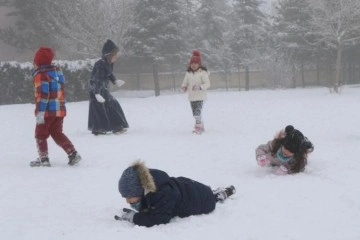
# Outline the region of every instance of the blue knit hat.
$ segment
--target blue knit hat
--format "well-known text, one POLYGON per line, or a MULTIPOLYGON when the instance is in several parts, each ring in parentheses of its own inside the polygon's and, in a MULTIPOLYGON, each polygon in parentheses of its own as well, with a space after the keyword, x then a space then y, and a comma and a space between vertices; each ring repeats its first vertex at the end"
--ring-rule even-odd
POLYGON ((138 173, 135 166, 131 166, 124 170, 118 184, 119 191, 122 196, 122 197, 126 198, 127 197, 139 197, 143 196, 144 192, 144 188, 142 187, 138 173))

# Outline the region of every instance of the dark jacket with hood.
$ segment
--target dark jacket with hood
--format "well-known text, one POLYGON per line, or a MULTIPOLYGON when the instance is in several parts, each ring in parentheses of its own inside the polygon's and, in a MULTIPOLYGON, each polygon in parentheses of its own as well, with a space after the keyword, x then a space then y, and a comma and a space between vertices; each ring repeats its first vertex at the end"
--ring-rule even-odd
POLYGON ((95 63, 89 81, 89 93, 90 97, 89 106, 88 129, 94 133, 112 131, 116 132, 124 128, 128 128, 129 126, 122 108, 117 100, 111 94, 108 89, 110 81, 115 85, 115 77, 113 73, 113 64, 107 60, 107 56, 115 51, 116 52, 118 48, 110 39, 104 45, 102 52, 102 58, 95 63), (96 99, 95 94, 100 94, 105 99, 105 103, 99 103, 96 99))
POLYGON ((144 194, 142 198, 142 207, 140 211, 134 215, 133 222, 137 225, 150 227, 155 225, 168 223, 174 217, 187 217, 191 215, 206 214, 212 212, 215 208, 216 200, 210 187, 196 181, 183 177, 169 177, 169 175, 163 171, 155 169, 148 169, 142 162, 138 162, 133 165, 137 167, 137 172, 143 176, 139 176, 141 184, 144 189, 144 194))
POLYGON ((109 97, 108 88, 109 82, 111 81, 114 85, 115 83, 115 77, 113 74, 113 64, 111 64, 107 61, 106 57, 103 57, 95 63, 94 68, 93 68, 89 82, 89 90, 90 94, 101 94, 104 98, 109 97))
POLYGON ((96 62, 93 68, 89 82, 89 90, 90 94, 102 94, 105 99, 109 95, 107 90, 110 80, 114 85, 115 83, 115 77, 113 74, 113 64, 108 62, 107 56, 113 53, 118 51, 119 48, 117 47, 113 41, 109 40, 107 40, 102 49, 102 58, 96 62))

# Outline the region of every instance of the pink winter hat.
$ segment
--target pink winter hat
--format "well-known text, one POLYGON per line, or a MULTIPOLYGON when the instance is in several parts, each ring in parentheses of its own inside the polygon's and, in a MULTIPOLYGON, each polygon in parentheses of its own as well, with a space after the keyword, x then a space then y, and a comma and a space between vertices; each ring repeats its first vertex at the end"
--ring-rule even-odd
POLYGON ((193 50, 191 59, 190 60, 190 64, 195 63, 197 63, 201 65, 201 59, 200 52, 197 50, 193 50))

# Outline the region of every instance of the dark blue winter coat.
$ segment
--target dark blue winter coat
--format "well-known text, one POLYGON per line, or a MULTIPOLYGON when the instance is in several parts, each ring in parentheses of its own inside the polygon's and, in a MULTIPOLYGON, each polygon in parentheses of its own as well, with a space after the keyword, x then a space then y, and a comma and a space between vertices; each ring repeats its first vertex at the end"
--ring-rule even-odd
POLYGON ((122 108, 117 100, 110 93, 108 89, 109 82, 115 83, 115 77, 113 73, 113 65, 108 62, 105 57, 104 57, 95 63, 89 82, 89 93, 90 97, 89 106, 88 129, 94 133, 112 131, 116 132, 129 126, 122 108), (105 99, 105 103, 100 103, 95 99, 95 94, 99 94, 105 99))
MULTIPOLYGON (((113 74, 113 64, 109 63, 105 57, 103 57, 103 58, 97 61, 94 65, 89 82, 89 92, 92 97, 95 94, 107 95, 108 87, 110 80, 114 85, 115 81, 115 77, 113 74)), ((106 97, 108 96, 103 96, 106 97)))
POLYGON ((168 174, 160 170, 154 169, 150 169, 150 172, 154 179, 157 191, 147 193, 142 199, 142 208, 138 214, 137 212, 134 216, 133 222, 137 225, 150 227, 155 225, 168 223, 173 217, 187 217, 191 215, 206 214, 211 212, 215 209, 216 201, 212 191, 210 187, 196 181, 183 177, 169 177, 168 174))

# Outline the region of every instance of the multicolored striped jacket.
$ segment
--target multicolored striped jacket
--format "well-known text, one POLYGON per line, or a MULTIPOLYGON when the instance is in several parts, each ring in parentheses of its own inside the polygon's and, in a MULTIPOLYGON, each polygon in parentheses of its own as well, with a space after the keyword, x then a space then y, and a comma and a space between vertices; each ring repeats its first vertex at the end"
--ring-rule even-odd
POLYGON ((36 69, 33 73, 33 80, 35 95, 35 104, 36 106, 35 111, 35 115, 40 111, 45 113, 45 118, 50 116, 55 117, 62 117, 66 116, 65 97, 65 92, 64 88, 65 84, 65 80, 62 72, 60 68, 56 66, 52 65, 44 65, 36 69))

